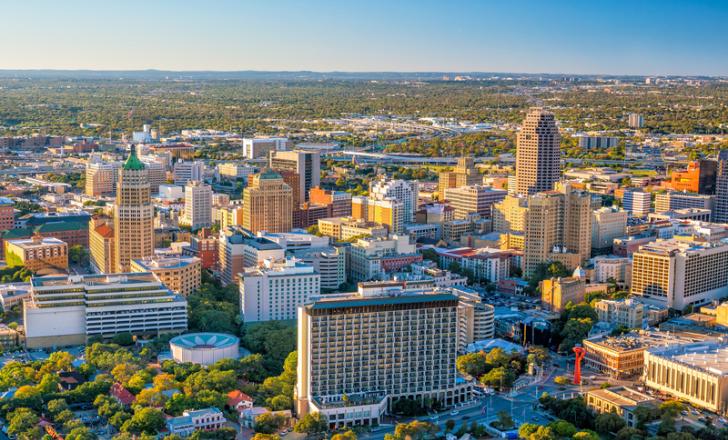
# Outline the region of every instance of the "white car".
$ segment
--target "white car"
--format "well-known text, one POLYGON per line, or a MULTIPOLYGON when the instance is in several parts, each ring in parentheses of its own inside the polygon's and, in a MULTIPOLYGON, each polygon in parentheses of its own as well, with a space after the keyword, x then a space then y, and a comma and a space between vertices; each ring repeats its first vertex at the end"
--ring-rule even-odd
POLYGON ((450 412, 450 414, 451 416, 455 416, 459 414, 459 411, 458 410, 454 410, 450 412))

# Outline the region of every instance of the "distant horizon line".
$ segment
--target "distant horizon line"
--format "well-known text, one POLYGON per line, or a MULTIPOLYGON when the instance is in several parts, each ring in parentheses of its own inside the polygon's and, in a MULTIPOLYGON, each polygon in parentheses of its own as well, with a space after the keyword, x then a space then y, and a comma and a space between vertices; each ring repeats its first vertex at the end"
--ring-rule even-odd
POLYGON ((501 76, 506 75, 511 76, 515 75, 530 76, 567 76, 600 77, 669 78, 704 78, 717 79, 728 78, 728 74, 715 75, 707 74, 646 74, 624 73, 585 73, 563 72, 526 72, 504 71, 464 70, 313 70, 309 69, 293 70, 266 70, 252 69, 220 70, 210 69, 204 70, 200 69, 180 70, 155 68, 109 69, 65 68, 0 68, 0 73, 96 73, 100 74, 109 73, 137 73, 180 74, 309 74, 324 75, 328 74, 337 75, 374 75, 378 74, 391 75, 496 75, 501 76))

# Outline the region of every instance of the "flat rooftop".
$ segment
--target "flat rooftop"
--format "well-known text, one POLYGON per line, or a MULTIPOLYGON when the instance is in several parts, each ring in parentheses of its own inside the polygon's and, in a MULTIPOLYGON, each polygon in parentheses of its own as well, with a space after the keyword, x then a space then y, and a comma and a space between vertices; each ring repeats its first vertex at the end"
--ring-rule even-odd
POLYGON ((728 375, 728 344, 722 344, 714 341, 704 342, 678 345, 674 346, 657 348, 648 350, 650 353, 690 367, 696 369, 717 375, 723 376, 728 375))
POLYGON ((592 339, 587 339, 588 343, 621 352, 644 349, 651 347, 661 347, 679 343, 689 343, 708 340, 710 336, 691 333, 684 333, 652 331, 644 331, 640 332, 633 332, 614 337, 609 336, 592 339))
POLYGON ((138 273, 103 274, 95 275, 82 275, 60 276, 33 277, 31 283, 33 287, 71 286, 78 284, 83 284, 91 286, 96 285, 124 284, 147 283, 158 283, 157 279, 152 273, 146 272, 138 273))
POLYGON ((7 240, 7 242, 25 249, 40 248, 47 246, 51 246, 66 245, 66 242, 56 238, 52 237, 43 237, 39 239, 30 238, 28 239, 23 239, 7 240))
POLYGON ((404 294, 393 296, 363 297, 356 295, 352 295, 346 298, 328 299, 323 299, 308 306, 313 310, 322 310, 352 307, 384 306, 389 305, 414 304, 427 302, 454 301, 458 301, 458 296, 451 294, 423 294, 404 294))
POLYGON ((134 262, 147 271, 152 271, 162 269, 177 269, 186 267, 197 263, 201 260, 197 257, 177 256, 167 256, 165 257, 159 257, 133 260, 134 262))
POLYGON ((595 389, 588 392, 590 394, 621 406, 632 406, 654 401, 655 399, 648 395, 639 392, 639 391, 626 387, 612 387, 614 388, 602 389, 595 389))

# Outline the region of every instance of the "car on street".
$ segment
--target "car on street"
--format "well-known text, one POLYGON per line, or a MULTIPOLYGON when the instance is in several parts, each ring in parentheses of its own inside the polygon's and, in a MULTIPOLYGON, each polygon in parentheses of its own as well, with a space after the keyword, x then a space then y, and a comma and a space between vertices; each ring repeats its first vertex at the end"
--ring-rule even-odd
POLYGON ((459 411, 458 410, 454 410, 450 412, 450 414, 451 416, 455 416, 459 414, 459 411))

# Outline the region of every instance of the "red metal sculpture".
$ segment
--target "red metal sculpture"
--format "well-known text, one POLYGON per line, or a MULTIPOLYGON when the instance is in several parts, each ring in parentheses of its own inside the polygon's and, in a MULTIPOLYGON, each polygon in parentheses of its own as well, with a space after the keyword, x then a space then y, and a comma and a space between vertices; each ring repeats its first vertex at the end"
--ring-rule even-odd
POLYGON ((581 382, 581 363, 586 353, 586 349, 578 345, 573 348, 575 355, 574 376, 573 383, 578 386, 581 382))

